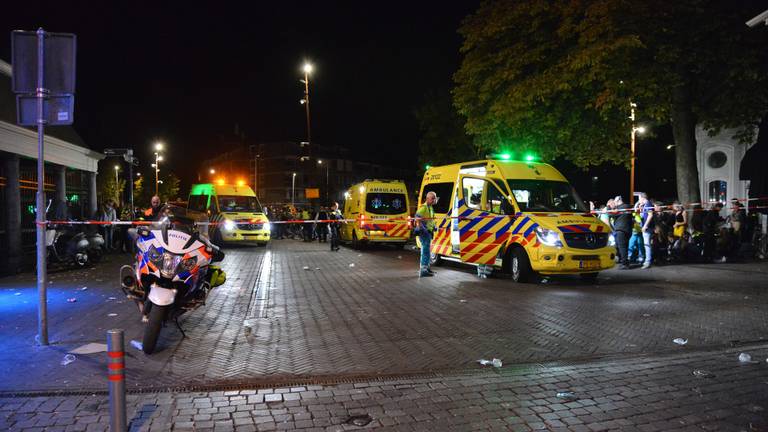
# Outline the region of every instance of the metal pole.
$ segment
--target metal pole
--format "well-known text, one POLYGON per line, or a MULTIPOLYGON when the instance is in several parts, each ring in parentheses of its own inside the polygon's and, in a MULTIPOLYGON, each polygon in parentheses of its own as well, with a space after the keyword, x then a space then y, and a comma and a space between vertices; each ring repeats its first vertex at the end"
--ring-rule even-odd
POLYGON ((124 333, 122 329, 112 329, 107 331, 108 376, 110 423, 110 430, 113 432, 124 432, 127 430, 126 423, 126 400, 125 377, 124 333))
POLYGON ((311 149, 311 138, 310 115, 310 109, 309 88, 309 84, 308 73, 305 68, 305 106, 306 112, 307 134, 307 142, 311 149))
POLYGON ((47 92, 44 88, 44 45, 45 31, 41 27, 37 31, 37 67, 37 87, 36 91, 37 101, 38 143, 37 176, 36 219, 37 259, 37 287, 39 300, 38 309, 38 343, 44 346, 48 345, 47 310, 47 281, 45 203, 44 181, 45 171, 44 138, 44 102, 47 92))
POLYGON ((254 153, 254 192, 258 198, 259 195, 258 192, 258 155, 254 153))
POLYGON ((326 204, 329 200, 329 167, 330 163, 331 162, 327 161, 326 168, 326 204))
POLYGON ((295 205, 295 181, 296 173, 293 173, 292 178, 292 184, 291 203, 292 207, 296 206, 295 205))
POLYGON ((156 186, 155 196, 159 196, 159 185, 158 181, 159 171, 159 157, 157 152, 155 152, 156 159, 155 166, 156 182, 155 180, 156 186))
POLYGON ((115 177, 116 183, 115 188, 116 186, 116 197, 117 205, 120 205, 120 198, 119 179, 119 170, 117 167, 115 170, 115 177))
POLYGON ((635 116, 635 103, 630 102, 631 113, 630 117, 632 130, 631 131, 631 159, 630 182, 630 194, 629 198, 631 207, 635 202, 634 194, 635 186, 635 145, 636 139, 635 116))
POLYGON ((128 166, 128 175, 129 187, 128 191, 129 195, 129 200, 131 219, 135 218, 134 199, 134 195, 133 190, 134 186, 133 169, 133 156, 130 157, 130 162, 128 166))

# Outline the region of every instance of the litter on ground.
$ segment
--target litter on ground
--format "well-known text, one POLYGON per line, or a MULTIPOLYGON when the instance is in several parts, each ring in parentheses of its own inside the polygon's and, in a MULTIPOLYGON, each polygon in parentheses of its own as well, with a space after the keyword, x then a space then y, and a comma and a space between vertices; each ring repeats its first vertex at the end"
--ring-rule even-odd
POLYGON ((135 340, 131 340, 130 343, 131 346, 138 350, 143 350, 143 343, 135 340))
POLYGON ((76 354, 80 355, 87 354, 92 354, 102 352, 107 352, 107 345, 100 343, 88 343, 70 351, 71 354, 76 354))
POLYGON ((61 363, 62 366, 65 366, 75 361, 76 359, 76 357, 74 355, 70 354, 66 354, 62 360, 61 363))
POLYGON ((494 367, 498 368, 502 367, 502 361, 499 359, 495 358, 491 360, 482 359, 478 360, 478 363, 484 366, 486 365, 490 365, 494 367))
POLYGON ((688 340, 684 338, 676 338, 672 340, 675 344, 682 345, 686 345, 688 342, 688 340))

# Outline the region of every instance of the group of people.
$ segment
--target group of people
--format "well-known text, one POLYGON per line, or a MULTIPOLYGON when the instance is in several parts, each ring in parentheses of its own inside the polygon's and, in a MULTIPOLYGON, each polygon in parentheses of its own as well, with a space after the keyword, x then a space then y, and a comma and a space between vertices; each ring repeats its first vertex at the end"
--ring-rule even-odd
POLYGON ((343 218, 337 202, 333 202, 330 207, 320 207, 314 209, 310 207, 299 208, 290 206, 273 206, 268 208, 267 212, 271 221, 283 222, 272 224, 272 231, 271 235, 272 239, 300 238, 305 242, 312 242, 316 240, 321 243, 328 243, 329 237, 331 251, 339 251, 339 232, 341 225, 339 221, 343 218))
POLYGON ((729 213, 726 218, 721 215, 724 205, 720 202, 714 203, 707 209, 697 204, 688 209, 679 202, 675 202, 670 206, 655 203, 644 194, 640 194, 638 202, 632 207, 619 196, 608 201, 604 207, 593 210, 603 222, 612 228, 616 243, 618 261, 621 269, 630 269, 632 264, 641 264, 642 268, 647 269, 655 262, 688 261, 709 261, 716 260, 724 262, 730 257, 738 255, 741 244, 746 240, 746 211, 740 202, 733 200, 729 213))

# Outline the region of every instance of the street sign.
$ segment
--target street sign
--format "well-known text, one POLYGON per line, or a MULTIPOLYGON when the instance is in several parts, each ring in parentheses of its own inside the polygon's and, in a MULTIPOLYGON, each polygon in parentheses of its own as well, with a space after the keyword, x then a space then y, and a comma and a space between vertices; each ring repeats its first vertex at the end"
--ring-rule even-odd
MULTIPOLYGON (((51 95, 70 94, 75 93, 76 35, 67 33, 50 33, 46 32, 44 41, 45 49, 43 60, 43 79, 45 88, 51 95)), ((37 56, 38 40, 36 32, 30 31, 12 31, 12 88, 14 93, 35 94, 37 87, 38 60, 37 56)))
POLYGON ((319 188, 305 188, 305 197, 308 199, 316 199, 320 197, 319 190, 319 188))
MULTIPOLYGON (((52 126, 73 124, 74 102, 74 95, 57 95, 46 97, 43 103, 43 116, 46 125, 52 126)), ((37 97, 33 95, 17 95, 17 123, 22 126, 37 126, 37 97)))

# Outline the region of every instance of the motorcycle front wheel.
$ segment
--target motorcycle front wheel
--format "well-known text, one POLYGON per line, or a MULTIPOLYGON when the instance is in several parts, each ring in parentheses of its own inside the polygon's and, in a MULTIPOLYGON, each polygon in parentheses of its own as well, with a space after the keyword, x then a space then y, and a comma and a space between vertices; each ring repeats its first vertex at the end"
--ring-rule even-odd
POLYGON ((169 306, 163 306, 152 304, 149 313, 148 322, 145 327, 142 344, 143 352, 146 354, 152 354, 155 349, 159 335, 161 329, 165 318, 166 312, 169 306))

